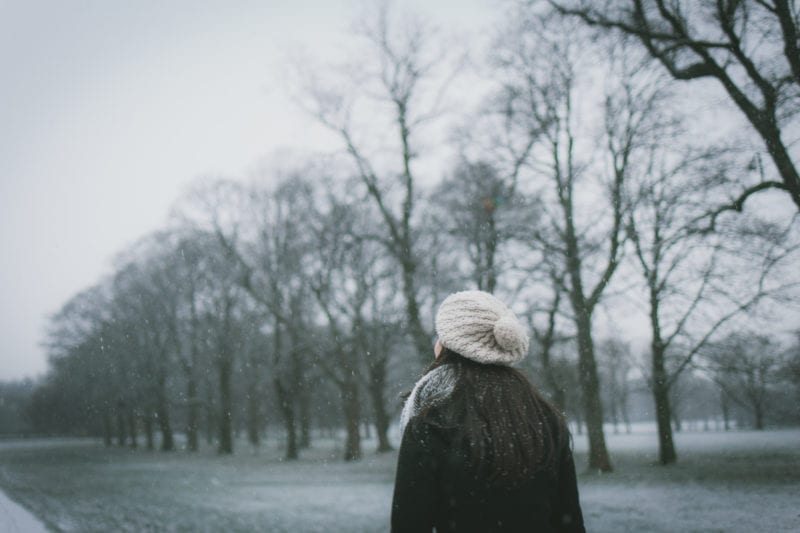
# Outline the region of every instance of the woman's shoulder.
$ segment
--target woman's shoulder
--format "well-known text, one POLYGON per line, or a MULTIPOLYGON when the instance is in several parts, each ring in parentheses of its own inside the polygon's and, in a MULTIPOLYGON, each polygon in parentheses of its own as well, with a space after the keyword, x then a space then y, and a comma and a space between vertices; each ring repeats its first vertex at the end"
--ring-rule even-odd
POLYGON ((406 448, 411 447, 424 449, 426 453, 435 455, 447 449, 451 440, 453 428, 441 423, 442 420, 436 411, 413 417, 408 423, 405 428, 402 435, 401 448, 406 448))
POLYGON ((401 429, 406 427, 413 418, 426 414, 433 408, 440 404, 450 396, 455 388, 457 377, 452 365, 442 365, 429 371, 416 382, 410 394, 406 400, 401 415, 401 429))

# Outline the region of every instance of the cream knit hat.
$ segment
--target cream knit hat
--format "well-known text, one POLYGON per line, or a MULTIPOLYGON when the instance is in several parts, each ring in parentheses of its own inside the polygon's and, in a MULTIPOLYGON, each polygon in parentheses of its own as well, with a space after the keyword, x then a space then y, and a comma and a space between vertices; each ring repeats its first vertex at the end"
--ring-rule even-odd
POLYGON ((437 313, 435 320, 435 329, 443 346, 467 358, 483 364, 500 364, 509 365, 519 361, 527 355, 529 344, 528 334, 513 312, 502 302, 490 293, 472 290, 453 293, 444 300, 437 313))

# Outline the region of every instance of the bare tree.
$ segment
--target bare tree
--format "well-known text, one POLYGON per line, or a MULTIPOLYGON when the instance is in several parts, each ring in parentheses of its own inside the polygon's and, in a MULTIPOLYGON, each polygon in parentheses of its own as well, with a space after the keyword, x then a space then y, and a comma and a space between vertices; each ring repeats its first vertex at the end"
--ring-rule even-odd
MULTIPOLYGON (((563 291, 568 295, 575 325, 579 356, 580 379, 590 446, 590 469, 611 470, 602 427, 603 417, 592 329, 594 311, 617 269, 623 249, 625 216, 628 208, 625 197, 625 184, 642 148, 638 139, 649 127, 656 96, 640 79, 648 75, 623 61, 611 61, 606 68, 615 74, 605 79, 606 89, 605 98, 599 99, 589 79, 598 73, 589 67, 585 44, 581 44, 578 29, 567 26, 555 27, 532 10, 522 8, 502 41, 496 56, 501 79, 507 80, 502 92, 507 98, 506 110, 536 139, 527 165, 539 195, 550 195, 542 203, 542 222, 531 232, 546 262, 563 273, 563 291), (596 113, 603 117, 599 128, 604 153, 583 144, 590 137, 593 144, 598 133, 589 122, 580 127, 577 115, 591 101, 596 113)), ((612 59, 625 55, 609 54, 612 59)), ((603 61, 599 55, 593 61, 603 61)))
POLYGON ((416 240, 415 214, 419 188, 416 163, 423 146, 420 137, 427 126, 439 116, 444 95, 451 77, 447 75, 447 49, 436 42, 434 31, 419 20, 409 20, 404 24, 390 11, 388 3, 381 3, 374 15, 365 17, 356 24, 356 34, 364 42, 363 55, 357 66, 343 67, 337 73, 351 88, 349 93, 337 89, 342 80, 331 82, 305 72, 306 78, 302 105, 322 124, 339 136, 356 175, 379 214, 380 225, 368 234, 369 238, 381 243, 396 262, 402 275, 402 291, 405 298, 407 329, 421 359, 428 360, 431 336, 422 319, 418 278, 420 258, 416 240), (387 130, 394 137, 381 146, 375 139, 383 139, 387 130))
POLYGON ((774 271, 790 258, 794 248, 786 237, 793 224, 782 230, 757 222, 751 224, 762 227, 765 236, 774 235, 777 239, 765 247, 757 243, 753 235, 745 235, 735 230, 720 231, 715 235, 695 232, 695 222, 725 182, 718 177, 724 165, 719 153, 682 146, 672 128, 667 128, 661 137, 675 139, 674 143, 654 143, 647 166, 633 185, 636 208, 629 213, 627 227, 636 260, 646 286, 651 334, 650 383, 654 399, 659 436, 659 455, 661 464, 670 464, 677 460, 670 421, 677 417, 670 399, 680 396, 670 392, 681 372, 690 367, 694 357, 728 322, 753 308, 775 289, 765 284, 774 271), (752 254, 742 254, 741 242, 748 242, 752 254))
POLYGON ((361 412, 360 390, 361 378, 361 362, 353 333, 358 328, 361 314, 368 297, 367 287, 358 281, 364 274, 359 264, 363 261, 370 261, 372 257, 365 257, 362 243, 353 237, 351 212, 348 206, 335 203, 330 208, 318 213, 313 225, 315 247, 310 267, 307 271, 309 285, 327 321, 329 345, 317 360, 339 389, 347 436, 344 455, 345 461, 358 460, 361 456, 360 432, 361 412))
POLYGON ((197 227, 212 234, 225 255, 232 263, 230 276, 258 308, 257 312, 269 326, 269 335, 272 340, 270 368, 278 407, 286 429, 286 459, 297 459, 300 446, 310 445, 310 417, 308 396, 311 392, 307 385, 306 375, 308 371, 307 342, 305 338, 309 293, 304 283, 301 266, 308 246, 304 225, 305 207, 302 203, 307 196, 302 190, 303 183, 285 179, 270 188, 254 182, 251 186, 223 180, 209 181, 195 188, 177 211, 184 224, 197 227))
POLYGON ((757 1, 723 0, 712 2, 649 0, 612 0, 600 3, 583 0, 551 0, 550 4, 563 14, 574 16, 591 25, 618 31, 639 41, 652 58, 656 59, 675 80, 714 79, 720 84, 730 99, 744 115, 756 134, 762 139, 780 177, 780 181, 763 179, 739 192, 732 201, 712 210, 710 214, 711 228, 718 214, 727 211, 741 211, 747 198, 754 193, 771 188, 786 191, 800 210, 800 177, 787 135, 796 123, 800 93, 800 45, 798 29, 800 25, 800 13, 794 0, 771 0, 757 1))
POLYGON ((564 413, 567 409, 567 383, 562 370, 554 359, 557 346, 571 338, 558 331, 558 321, 561 310, 563 294, 561 289, 564 281, 558 278, 559 274, 556 270, 551 269, 551 279, 552 297, 544 307, 531 309, 527 314, 528 324, 535 341, 531 348, 536 354, 546 384, 555 405, 564 413), (535 318, 537 314, 544 315, 544 326, 537 326, 535 318))
POLYGON ((704 350, 702 367, 717 384, 728 398, 751 413, 753 417, 753 428, 760 430, 764 429, 769 390, 780 381, 779 373, 782 361, 779 348, 765 336, 733 334, 704 350))
POLYGON ((511 241, 527 238, 530 227, 534 226, 538 210, 534 202, 530 201, 517 191, 515 180, 503 178, 493 166, 484 161, 472 162, 463 159, 450 177, 442 181, 434 190, 430 200, 434 225, 439 231, 443 230, 460 245, 468 260, 471 270, 467 276, 479 290, 495 292, 500 275, 510 266, 503 263, 503 254, 511 241))
POLYGON ((388 437, 388 433, 391 420, 391 409, 387 403, 387 383, 390 363, 398 357, 398 344, 402 342, 400 312, 394 310, 400 306, 395 302, 397 291, 393 289, 397 284, 395 274, 386 275, 372 271, 368 275, 367 282, 369 287, 367 291, 368 299, 365 309, 366 318, 362 318, 360 327, 357 331, 357 342, 360 350, 364 355, 366 389, 370 398, 378 442, 377 452, 385 452, 393 449, 388 437))
POLYGON ((175 355, 171 321, 176 318, 171 312, 176 301, 174 288, 169 292, 161 292, 165 285, 163 265, 158 262, 151 246, 156 246, 157 235, 151 240, 145 239, 136 247, 127 251, 127 256, 115 275, 114 320, 126 323, 129 329, 126 335, 125 349, 116 348, 117 364, 121 363, 126 353, 137 366, 135 374, 144 388, 145 417, 156 419, 161 433, 161 451, 172 451, 175 447, 173 434, 169 388, 169 378, 175 355))
POLYGON ((223 454, 233 454, 233 393, 232 388, 233 372, 236 359, 243 352, 246 335, 245 326, 252 311, 239 283, 238 275, 238 265, 229 250, 216 242, 206 250, 208 260, 202 273, 203 293, 202 307, 199 313, 199 323, 207 331, 205 348, 210 355, 210 359, 217 372, 219 397, 218 426, 219 434, 218 453, 223 454))
POLYGON ((186 383, 185 404, 187 408, 186 429, 186 448, 193 452, 199 449, 200 408, 202 403, 199 394, 199 373, 207 360, 203 348, 205 338, 201 320, 203 271, 207 247, 213 236, 197 232, 180 235, 176 250, 173 277, 172 282, 181 288, 181 299, 180 320, 176 325, 179 329, 173 333, 176 339, 179 362, 186 383))
POLYGON ((630 345, 622 340, 610 338, 599 343, 598 350, 602 366, 604 370, 601 374, 603 381, 603 391, 607 400, 606 405, 609 411, 615 434, 619 432, 618 426, 621 422, 625 424, 626 432, 631 433, 631 425, 628 408, 628 401, 631 391, 630 374, 634 367, 630 345))
MULTIPOLYGON (((30 411, 35 427, 49 431, 71 432, 83 427, 97 427, 102 433, 106 446, 112 446, 114 434, 114 419, 124 413, 119 411, 118 401, 121 391, 130 390, 123 387, 128 376, 120 376, 120 369, 109 351, 124 324, 112 323, 110 282, 104 280, 71 297, 49 320, 44 346, 47 350, 51 371, 32 396, 30 411), (89 420, 83 419, 88 414, 89 420)), ((117 426, 118 443, 124 442, 124 427, 117 426)))

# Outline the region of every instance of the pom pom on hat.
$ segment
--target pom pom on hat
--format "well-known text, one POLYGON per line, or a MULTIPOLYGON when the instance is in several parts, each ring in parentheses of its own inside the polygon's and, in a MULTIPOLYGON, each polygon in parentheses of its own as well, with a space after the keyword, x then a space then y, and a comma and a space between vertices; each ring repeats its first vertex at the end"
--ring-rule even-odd
POLYGON ((454 293, 447 297, 441 305, 435 319, 436 331, 443 346, 467 358, 483 364, 502 364, 509 365, 519 361, 527 355, 529 339, 525 329, 511 310, 502 302, 490 293, 479 291, 464 291, 454 293))

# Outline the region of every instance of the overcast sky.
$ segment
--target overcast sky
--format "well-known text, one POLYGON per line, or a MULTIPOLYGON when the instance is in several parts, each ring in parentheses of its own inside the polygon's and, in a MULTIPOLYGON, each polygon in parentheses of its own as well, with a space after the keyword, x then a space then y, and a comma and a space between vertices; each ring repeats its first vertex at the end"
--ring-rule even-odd
MULTIPOLYGON (((293 105, 283 82, 287 52, 300 42, 310 54, 330 54, 363 3, 351 1, 299 0, 222 1, 192 0, 68 1, 0 0, 0 167, 0 297, 0 380, 42 375, 47 359, 41 346, 47 315, 56 311, 68 298, 109 271, 111 258, 132 241, 164 224, 170 207, 184 187, 196 177, 212 174, 240 178, 270 154, 283 149, 312 149, 327 142, 326 134, 293 105)), ((451 30, 476 34, 487 28, 496 11, 486 0, 403 0, 396 3, 409 6, 451 30)))

